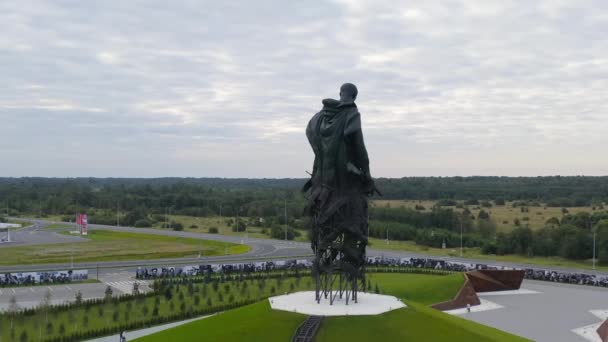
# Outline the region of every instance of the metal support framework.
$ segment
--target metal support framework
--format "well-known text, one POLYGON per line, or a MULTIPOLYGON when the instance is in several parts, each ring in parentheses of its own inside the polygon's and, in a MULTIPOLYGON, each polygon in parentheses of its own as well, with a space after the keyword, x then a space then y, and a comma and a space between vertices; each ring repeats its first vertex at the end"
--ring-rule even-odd
POLYGON ((336 241, 337 243, 323 250, 320 249, 316 251, 313 273, 315 280, 315 299, 319 304, 322 298, 329 299, 331 305, 333 305, 337 298, 344 299, 347 306, 350 301, 357 303, 359 290, 366 292, 365 265, 360 266, 354 273, 348 272, 342 266, 344 262, 344 253, 335 246, 340 245, 344 238, 342 234, 336 241), (335 260, 331 255, 336 255, 335 260))

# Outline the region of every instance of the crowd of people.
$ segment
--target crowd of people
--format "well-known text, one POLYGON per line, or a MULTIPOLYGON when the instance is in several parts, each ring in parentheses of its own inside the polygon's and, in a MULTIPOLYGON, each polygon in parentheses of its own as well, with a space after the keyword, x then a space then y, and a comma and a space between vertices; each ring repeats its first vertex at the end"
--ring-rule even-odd
MULTIPOLYGON (((218 273, 246 272, 247 273, 280 270, 307 269, 312 267, 312 262, 308 260, 280 260, 278 261, 271 261, 247 263, 215 264, 206 264, 194 266, 170 267, 138 268, 136 276, 139 279, 150 279, 170 277, 177 277, 218 273)), ((509 267, 476 263, 452 262, 440 259, 424 258, 403 258, 399 259, 379 257, 368 257, 367 265, 373 267, 404 267, 421 268, 459 272, 486 269, 515 269, 509 267)), ((593 286, 608 287, 608 275, 559 271, 536 268, 524 269, 525 273, 524 277, 527 279, 593 286)))
POLYGON ((64 271, 31 272, 3 273, 5 274, 0 274, 0 287, 31 285, 42 284, 57 284, 68 283, 76 281, 83 281, 88 279, 88 270, 66 270, 64 271))

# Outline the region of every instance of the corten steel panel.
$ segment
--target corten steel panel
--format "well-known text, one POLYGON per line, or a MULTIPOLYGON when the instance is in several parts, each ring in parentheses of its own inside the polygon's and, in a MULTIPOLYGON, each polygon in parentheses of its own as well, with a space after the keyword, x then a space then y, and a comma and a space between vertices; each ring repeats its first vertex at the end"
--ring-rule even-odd
POLYGON ((431 307, 435 309, 443 311, 457 309, 466 307, 468 303, 472 306, 481 304, 480 301, 472 284, 468 278, 465 273, 465 281, 463 285, 455 297, 451 300, 432 305, 431 307))
POLYGON ((477 292, 487 292, 509 290, 515 290, 519 289, 523 280, 524 274, 524 270, 475 270, 477 271, 466 272, 472 284, 477 292))
POLYGON ((597 332, 600 337, 602 342, 608 342, 608 320, 606 320, 597 330, 597 332))
POLYGON ((525 272, 524 270, 479 270, 484 274, 489 276, 505 285, 509 290, 515 290, 519 289, 522 283, 524 278, 525 272))

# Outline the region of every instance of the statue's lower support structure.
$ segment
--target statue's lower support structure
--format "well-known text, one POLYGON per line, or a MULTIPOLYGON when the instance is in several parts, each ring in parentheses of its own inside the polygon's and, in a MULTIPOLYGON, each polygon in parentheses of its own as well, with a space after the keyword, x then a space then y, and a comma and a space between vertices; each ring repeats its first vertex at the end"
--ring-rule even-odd
MULTIPOLYGON (((313 276, 315 280, 315 299, 319 304, 322 299, 328 300, 331 306, 338 299, 343 300, 347 306, 350 302, 357 303, 358 299, 357 295, 359 291, 366 292, 365 264, 358 260, 365 260, 365 255, 358 255, 357 262, 353 262, 344 254, 344 236, 342 235, 325 248, 321 248, 317 249, 313 266, 313 276)), ((322 243, 316 246, 322 246, 322 243)))

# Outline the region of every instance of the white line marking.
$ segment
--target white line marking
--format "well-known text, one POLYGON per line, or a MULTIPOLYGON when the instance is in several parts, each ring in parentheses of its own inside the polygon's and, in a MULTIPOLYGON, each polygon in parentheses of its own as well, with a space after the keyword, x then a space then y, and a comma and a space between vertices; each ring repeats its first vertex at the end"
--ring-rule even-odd
POLYGON ((51 292, 53 292, 53 289, 47 286, 47 289, 51 292))
POLYGON ((16 293, 15 289, 11 289, 14 295, 15 293, 16 295, 16 293))
POLYGON ((72 289, 72 288, 66 285, 66 288, 71 291, 72 289))
POLYGON ((35 292, 34 288, 30 287, 31 292, 35 292))
POLYGON ((1 289, 0 291, 0 295, 4 294, 3 293, 1 289))

